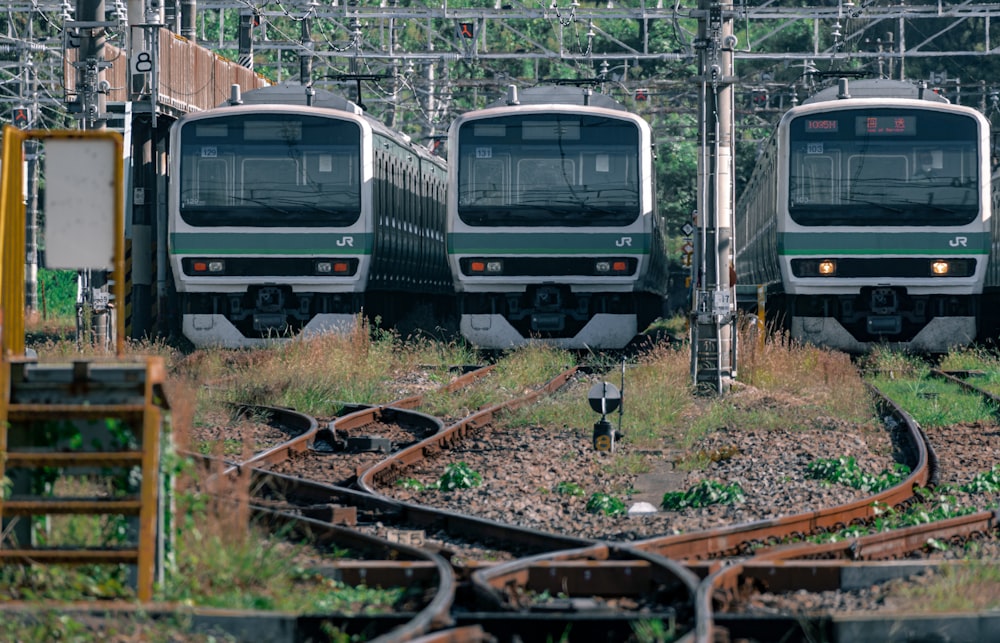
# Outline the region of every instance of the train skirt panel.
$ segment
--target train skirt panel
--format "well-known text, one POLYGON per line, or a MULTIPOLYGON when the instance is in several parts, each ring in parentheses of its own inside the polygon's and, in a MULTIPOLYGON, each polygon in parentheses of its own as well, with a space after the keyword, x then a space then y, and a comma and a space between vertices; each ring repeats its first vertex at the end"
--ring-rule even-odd
POLYGON ((512 323, 516 318, 499 314, 461 314, 460 319, 460 328, 463 336, 474 345, 484 349, 501 350, 511 349, 531 343, 540 343, 570 350, 581 350, 606 347, 623 347, 633 340, 639 331, 636 315, 599 313, 590 315, 581 320, 573 320, 563 313, 534 313, 525 318, 527 331, 515 327, 512 323), (582 324, 576 332, 567 332, 567 320, 582 324))
POLYGON ((883 334, 878 331, 898 328, 897 321, 876 317, 866 320, 873 333, 861 334, 847 330, 838 319, 831 317, 810 317, 792 315, 790 327, 791 335, 799 341, 837 349, 852 353, 865 353, 877 347, 926 353, 940 353, 955 347, 967 346, 977 338, 977 320, 975 316, 940 317, 931 319, 920 327, 916 334, 902 337, 895 333, 883 334), (866 341, 857 339, 866 335, 872 338, 866 341), (879 327, 882 322, 891 326, 879 327))
POLYGON ((305 337, 330 332, 348 333, 356 328, 358 316, 354 314, 320 314, 310 315, 305 325, 294 326, 287 323, 287 317, 253 315, 253 332, 241 330, 233 323, 231 315, 186 313, 182 315, 182 332, 195 346, 204 347, 237 348, 263 346, 292 337, 305 337))

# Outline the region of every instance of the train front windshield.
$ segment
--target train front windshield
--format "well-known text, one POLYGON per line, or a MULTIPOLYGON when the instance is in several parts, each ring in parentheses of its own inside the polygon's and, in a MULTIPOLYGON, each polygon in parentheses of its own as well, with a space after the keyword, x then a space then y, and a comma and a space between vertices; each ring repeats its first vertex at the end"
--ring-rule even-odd
POLYGON ((465 223, 475 226, 600 226, 629 224, 640 216, 639 157, 639 130, 635 123, 599 116, 551 113, 510 116, 470 121, 463 124, 458 131, 458 215, 465 223))
POLYGON ((322 227, 351 225, 360 217, 360 127, 353 122, 308 115, 254 113, 191 121, 182 126, 180 148, 180 217, 191 226, 322 227))
POLYGON ((919 109, 874 108, 831 111, 800 116, 790 122, 789 214, 797 224, 809 226, 836 225, 866 226, 961 225, 972 222, 979 213, 979 135, 977 123, 971 116, 919 109))

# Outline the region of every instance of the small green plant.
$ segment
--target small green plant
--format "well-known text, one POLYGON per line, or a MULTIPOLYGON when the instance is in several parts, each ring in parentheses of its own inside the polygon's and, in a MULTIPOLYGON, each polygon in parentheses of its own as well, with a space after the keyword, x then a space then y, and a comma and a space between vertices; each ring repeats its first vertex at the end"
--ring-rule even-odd
POLYGON ((444 472, 439 479, 430 484, 426 484, 414 478, 404 478, 399 480, 394 484, 405 489, 420 492, 431 490, 451 491, 457 489, 465 489, 479 486, 482 482, 481 474, 472 469, 465 461, 448 464, 444 472))
POLYGON ((892 470, 884 470, 876 475, 870 474, 861 470, 854 457, 842 456, 831 459, 817 459, 807 465, 806 475, 810 478, 843 485, 864 491, 876 493, 894 486, 902 482, 910 472, 910 468, 906 464, 894 463, 892 470))
POLYGON ((446 491, 457 489, 465 489, 479 486, 483 480, 481 474, 474 471, 464 460, 456 463, 452 463, 447 466, 445 472, 439 479, 436 484, 436 488, 446 491))
POLYGON ((403 479, 397 480, 396 485, 404 489, 414 491, 421 492, 427 489, 427 486, 419 480, 412 478, 407 478, 403 479))
POLYGON ((599 492, 592 495, 587 502, 586 509, 589 513, 600 513, 611 516, 626 513, 627 509, 625 503, 620 499, 605 493, 599 492))
POLYGON ((961 490, 968 493, 997 493, 1000 489, 1000 465, 994 465, 990 471, 976 474, 970 482, 960 487, 961 490))
POLYGON ((664 643, 675 640, 678 636, 677 625, 675 622, 665 622, 661 620, 651 620, 647 621, 639 621, 632 626, 636 639, 641 643, 664 643))
POLYGON ((678 511, 689 507, 698 508, 715 504, 738 504, 745 501, 745 494, 741 486, 737 482, 727 485, 714 480, 704 480, 683 492, 668 492, 663 495, 662 505, 666 510, 678 511))
POLYGON ((582 486, 573 482, 563 481, 556 485, 555 492, 562 495, 577 496, 582 496, 586 493, 582 486))
POLYGON ((242 454, 244 447, 243 441, 235 438, 227 438, 220 441, 200 441, 196 447, 197 452, 204 455, 212 455, 221 445, 221 453, 225 456, 237 456, 242 454))

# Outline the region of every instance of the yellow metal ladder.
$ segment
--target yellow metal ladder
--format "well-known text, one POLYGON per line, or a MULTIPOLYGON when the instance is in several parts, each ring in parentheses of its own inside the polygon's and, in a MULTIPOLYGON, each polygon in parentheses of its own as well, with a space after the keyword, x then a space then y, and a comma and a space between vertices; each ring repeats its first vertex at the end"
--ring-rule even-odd
POLYGON ((138 599, 150 602, 158 567, 161 429, 166 402, 163 392, 164 366, 160 357, 124 360, 122 315, 118 315, 115 358, 82 360, 66 364, 41 363, 26 355, 24 329, 25 222, 23 184, 24 142, 34 139, 51 148, 52 176, 46 176, 46 220, 64 221, 51 227, 64 233, 58 242, 86 267, 113 271, 115 305, 124 303, 124 197, 121 134, 109 131, 24 131, 4 126, 0 170, 0 483, 0 563, 123 564, 134 566, 138 599), (77 517, 82 521, 88 516, 123 516, 127 526, 109 542, 89 542, 95 538, 41 538, 32 526, 77 517), (54 494, 57 483, 72 480, 66 495, 54 494), (84 238, 66 238, 66 229, 84 238))
POLYGON ((162 390, 164 371, 161 358, 149 358, 143 363, 77 361, 71 364, 39 364, 29 360, 4 360, 3 367, 9 371, 5 422, 0 427, 0 478, 7 476, 13 483, 0 504, 0 520, 11 534, 11 521, 24 520, 27 527, 33 519, 55 516, 137 516, 137 537, 128 542, 111 545, 67 546, 56 541, 47 546, 34 546, 31 529, 19 530, 25 542, 0 545, 0 564, 27 562, 73 564, 124 564, 136 566, 137 594, 141 601, 151 601, 158 562, 157 549, 157 523, 160 480, 159 467, 161 411, 165 402, 162 390), (138 471, 140 483, 131 492, 111 495, 102 489, 90 495, 59 496, 36 491, 40 473, 45 469, 56 470, 63 481, 72 477, 104 479, 112 475, 127 480, 138 471))

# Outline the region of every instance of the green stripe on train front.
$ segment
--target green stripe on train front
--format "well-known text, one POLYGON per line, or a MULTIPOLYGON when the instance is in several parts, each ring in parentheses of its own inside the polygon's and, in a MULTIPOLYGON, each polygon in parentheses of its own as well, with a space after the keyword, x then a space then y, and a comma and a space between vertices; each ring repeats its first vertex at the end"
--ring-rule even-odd
POLYGON ((907 232, 891 233, 883 231, 868 231, 860 228, 855 232, 791 232, 778 234, 778 254, 783 255, 889 255, 893 256, 932 255, 940 256, 989 254, 990 238, 987 232, 907 232))
POLYGON ((651 244, 651 233, 639 233, 535 232, 529 231, 514 233, 489 232, 479 233, 448 233, 448 254, 464 254, 542 255, 553 254, 576 255, 611 254, 648 254, 651 244))
POLYGON ((170 235, 170 254, 252 255, 280 254, 285 255, 371 255, 372 234, 366 233, 326 233, 288 232, 285 228, 266 233, 242 233, 224 232, 202 233, 174 233, 170 235))

